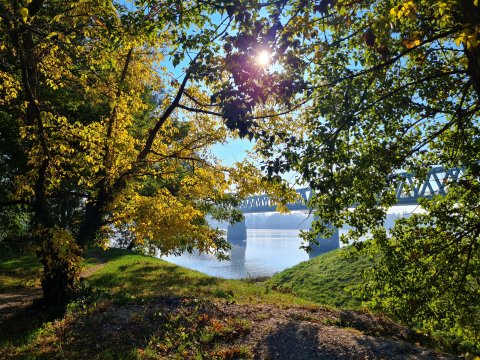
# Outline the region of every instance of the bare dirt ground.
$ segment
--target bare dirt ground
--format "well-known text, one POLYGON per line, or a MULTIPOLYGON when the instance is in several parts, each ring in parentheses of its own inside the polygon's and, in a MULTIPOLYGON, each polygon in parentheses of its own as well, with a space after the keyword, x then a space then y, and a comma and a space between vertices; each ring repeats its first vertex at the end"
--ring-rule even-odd
POLYGON ((39 287, 34 287, 15 291, 15 292, 4 293, 0 293, 0 322, 6 314, 18 311, 21 308, 27 307, 33 303, 33 300, 38 299, 42 297, 42 289, 39 287))

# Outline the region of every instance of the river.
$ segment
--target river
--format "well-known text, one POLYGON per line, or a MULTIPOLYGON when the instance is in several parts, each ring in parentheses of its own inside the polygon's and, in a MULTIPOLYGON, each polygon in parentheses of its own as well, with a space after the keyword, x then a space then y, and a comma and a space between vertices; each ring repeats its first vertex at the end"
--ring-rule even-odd
POLYGON ((284 229, 280 230, 272 229, 247 229, 247 240, 233 242, 230 254, 232 259, 221 261, 217 260, 214 255, 197 253, 191 254, 183 254, 179 256, 162 256, 161 258, 170 262, 214 276, 225 278, 235 279, 262 276, 269 276, 309 259, 309 255, 303 250, 299 248, 301 241, 299 237, 299 230, 294 230, 284 229))
MULTIPOLYGON (((310 226, 311 219, 307 219, 308 214, 299 213, 281 214, 264 215, 250 214, 246 216, 247 236, 246 241, 235 241, 232 245, 230 260, 222 261, 217 260, 214 255, 197 253, 191 254, 183 254, 179 256, 161 256, 164 260, 217 277, 235 279, 263 276, 269 276, 307 260, 313 256, 300 249, 301 241, 298 228, 302 227, 307 230, 310 226), (259 225, 269 225, 272 229, 258 229, 259 225), (287 227, 291 229, 281 229, 278 227, 287 227)), ((387 229, 392 227, 395 220, 401 217, 410 216, 418 207, 404 206, 394 208, 387 216, 385 223, 387 229)), ((339 229, 339 235, 347 233, 348 229, 339 229)))

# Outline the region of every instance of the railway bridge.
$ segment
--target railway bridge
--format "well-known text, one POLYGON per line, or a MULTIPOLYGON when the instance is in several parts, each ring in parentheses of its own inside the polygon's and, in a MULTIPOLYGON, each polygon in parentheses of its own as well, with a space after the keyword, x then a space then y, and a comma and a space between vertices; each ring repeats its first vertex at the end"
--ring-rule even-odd
MULTIPOLYGON (((417 205, 420 198, 430 198, 436 195, 445 195, 448 188, 448 184, 452 182, 456 182, 463 172, 463 168, 454 168, 448 169, 440 166, 431 168, 424 179, 417 179, 414 174, 406 172, 395 174, 395 190, 397 201, 395 206, 410 205, 417 205)), ((240 203, 238 209, 244 214, 274 212, 276 211, 276 207, 273 201, 266 195, 250 196, 240 203)), ((290 211, 309 211, 308 205, 314 193, 310 188, 303 188, 297 190, 299 197, 297 201, 286 205, 290 211)), ((245 220, 233 225, 229 225, 227 231, 227 239, 230 241, 241 241, 246 239, 247 235, 245 220)), ((339 236, 338 229, 334 229, 334 233, 331 237, 326 239, 322 238, 318 239, 323 253, 339 247, 339 236)))

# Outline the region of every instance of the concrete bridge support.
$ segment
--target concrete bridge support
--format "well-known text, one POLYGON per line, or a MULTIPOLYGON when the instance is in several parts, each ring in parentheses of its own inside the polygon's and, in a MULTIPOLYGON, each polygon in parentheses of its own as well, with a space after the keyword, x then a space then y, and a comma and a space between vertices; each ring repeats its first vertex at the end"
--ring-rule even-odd
POLYGON ((232 242, 241 240, 245 240, 247 237, 247 235, 245 219, 240 222, 236 223, 232 225, 228 225, 227 232, 227 241, 232 242))
POLYGON ((323 254, 336 249, 340 247, 339 234, 339 230, 331 225, 328 226, 334 230, 334 232, 330 237, 326 238, 318 237, 316 239, 319 243, 319 245, 311 244, 312 251, 308 254, 310 259, 322 254, 323 254))

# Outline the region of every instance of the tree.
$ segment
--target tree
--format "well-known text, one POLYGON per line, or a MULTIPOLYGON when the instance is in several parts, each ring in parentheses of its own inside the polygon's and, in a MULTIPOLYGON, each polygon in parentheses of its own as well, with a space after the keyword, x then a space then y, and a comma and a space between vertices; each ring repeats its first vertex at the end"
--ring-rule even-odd
MULTIPOLYGON (((0 23, 2 115, 10 122, 11 137, 25 162, 16 172, 10 167, 2 168, 1 179, 8 179, 8 190, 0 199, 1 209, 21 204, 31 216, 30 228, 38 256, 44 267, 42 282, 45 303, 63 307, 78 275, 80 259, 85 247, 94 244, 104 245, 114 227, 125 229, 132 235, 134 245, 146 249, 159 249, 165 253, 197 249, 221 254, 229 247, 218 231, 210 228, 204 218, 209 213, 218 219, 238 220, 240 215, 234 208, 240 196, 267 189, 285 203, 289 197, 281 198, 286 186, 278 181, 268 183, 262 180, 258 171, 248 163, 230 169, 217 163, 207 150, 212 144, 225 141, 228 132, 215 115, 223 115, 230 129, 243 131, 243 122, 229 122, 225 111, 228 96, 209 96, 207 86, 219 85, 219 79, 209 76, 223 63, 217 58, 226 30, 242 22, 242 7, 236 9, 233 3, 136 1, 128 7, 114 2, 78 1, 72 2, 35 0, 25 1, 0 1, 0 23), (163 65, 164 56, 172 57, 174 66, 185 66, 179 82, 163 65), (236 183, 238 196, 228 194, 236 183), (209 111, 212 107, 224 109, 223 113, 209 111)), ((2 143, 2 158, 12 163, 13 157, 2 143)), ((230 114, 239 113, 240 103, 235 111, 230 105, 230 114)), ((248 110, 253 113, 254 103, 248 110)))
POLYGON ((476 0, 446 1, 376 1, 322 0, 313 2, 289 1, 285 11, 290 19, 282 24, 283 31, 298 45, 289 56, 296 56, 305 81, 303 98, 306 103, 299 121, 306 121, 307 134, 303 137, 279 136, 286 144, 280 156, 272 152, 269 140, 263 139, 264 154, 270 157, 268 167, 271 172, 293 169, 299 172, 317 193, 310 203, 319 219, 314 226, 316 233, 306 234, 304 239, 312 241, 317 233, 328 235, 328 222, 338 226, 349 223, 353 228, 349 237, 356 239, 369 234, 372 240, 366 243, 357 243, 357 247, 368 247, 381 264, 374 270, 369 296, 373 296, 372 305, 411 325, 420 325, 429 331, 442 330, 479 346, 480 320, 480 276, 478 272, 480 257, 479 223, 478 210, 480 205, 479 162, 480 47, 479 42, 480 8, 476 0), (403 170, 414 173, 421 180, 430 166, 463 167, 463 174, 458 182, 446 182, 447 196, 422 200, 421 205, 426 212, 401 221, 388 235, 382 227, 387 209, 395 203, 395 184, 403 170))

